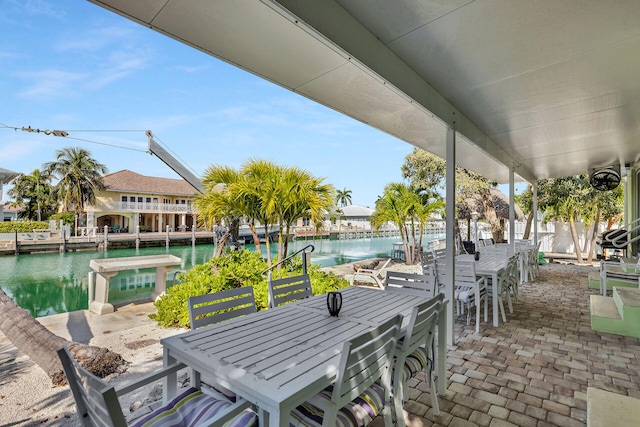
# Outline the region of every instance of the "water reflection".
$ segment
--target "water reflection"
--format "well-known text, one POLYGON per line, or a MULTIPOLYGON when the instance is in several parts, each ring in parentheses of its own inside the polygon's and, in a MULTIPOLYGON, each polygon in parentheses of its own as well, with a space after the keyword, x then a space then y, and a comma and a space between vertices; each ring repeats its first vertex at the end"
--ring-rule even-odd
MULTIPOLYGON (((88 308, 88 274, 91 270, 88 263, 93 259, 124 257, 143 255, 172 254, 182 259, 182 264, 167 272, 167 285, 171 286, 176 271, 185 271, 210 259, 214 253, 214 245, 198 245, 194 247, 188 246, 173 246, 168 249, 162 248, 127 249, 100 251, 22 255, 11 255, 0 257, 0 287, 21 306, 37 317, 88 308)), ((301 240, 290 244, 290 254, 310 244, 314 244, 315 250, 311 255, 311 262, 324 267, 358 261, 368 258, 390 256, 392 243, 398 241, 399 237, 379 237, 377 238, 341 240, 301 240)), ((120 272, 111 278, 109 302, 116 304, 149 298, 155 286, 155 272, 152 268, 120 272)), ((428 241, 442 236, 430 235, 424 242, 425 246, 428 241)), ((247 249, 253 249, 253 245, 247 245, 247 249)))

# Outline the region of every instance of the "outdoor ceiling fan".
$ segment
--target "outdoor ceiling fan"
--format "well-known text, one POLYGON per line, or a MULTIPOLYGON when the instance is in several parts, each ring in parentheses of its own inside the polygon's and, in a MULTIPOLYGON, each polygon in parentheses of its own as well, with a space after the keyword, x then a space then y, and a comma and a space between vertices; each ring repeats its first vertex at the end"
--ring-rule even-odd
POLYGON ((620 167, 618 166, 609 166, 611 167, 598 168, 592 170, 589 176, 589 181, 592 186, 597 189, 603 191, 607 191, 615 189, 619 185, 621 180, 620 167))

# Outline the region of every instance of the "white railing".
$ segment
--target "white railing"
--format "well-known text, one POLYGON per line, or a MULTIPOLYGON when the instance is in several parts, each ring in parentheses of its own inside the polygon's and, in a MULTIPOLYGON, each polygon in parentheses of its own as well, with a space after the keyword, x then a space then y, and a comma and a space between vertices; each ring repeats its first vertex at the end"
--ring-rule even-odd
POLYGON ((102 202, 98 204, 97 208, 103 211, 116 211, 139 212, 143 213, 147 212, 160 213, 194 213, 193 205, 189 204, 152 203, 124 202, 102 202))

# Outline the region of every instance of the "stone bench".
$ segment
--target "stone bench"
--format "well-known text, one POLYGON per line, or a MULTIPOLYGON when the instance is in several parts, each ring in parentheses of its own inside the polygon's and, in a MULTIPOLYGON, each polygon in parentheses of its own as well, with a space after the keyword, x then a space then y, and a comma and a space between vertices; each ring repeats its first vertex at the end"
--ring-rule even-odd
POLYGON ((173 255, 167 254, 165 255, 158 255, 116 258, 99 259, 90 261, 90 267, 95 271, 89 272, 89 310, 98 314, 102 314, 114 312, 114 306, 108 302, 109 296, 110 278, 116 275, 119 271, 149 268, 156 268, 155 292, 152 295, 153 300, 166 291, 166 275, 169 268, 178 265, 182 264, 182 259, 173 255))

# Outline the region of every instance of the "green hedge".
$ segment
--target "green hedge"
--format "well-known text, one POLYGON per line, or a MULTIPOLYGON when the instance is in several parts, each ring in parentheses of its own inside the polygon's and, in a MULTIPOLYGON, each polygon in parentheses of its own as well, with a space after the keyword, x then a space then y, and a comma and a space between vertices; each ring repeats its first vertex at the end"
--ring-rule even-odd
MULTIPOLYGON (((168 289, 167 294, 160 297, 155 303, 158 312, 149 316, 164 326, 189 327, 189 319, 187 302, 189 297, 245 286, 253 286, 258 310, 265 310, 268 305, 267 279, 261 276, 261 272, 267 268, 267 264, 257 252, 244 250, 242 251, 227 251, 222 257, 214 258, 203 264, 197 265, 186 273, 178 276, 182 283, 175 285, 168 289)), ((333 274, 321 271, 319 266, 311 265, 308 270, 314 295, 318 295, 349 286, 348 281, 333 274)), ((301 259, 297 259, 285 266, 279 271, 273 271, 273 278, 287 277, 302 273, 301 259)))
POLYGON ((48 222, 28 221, 13 221, 9 222, 0 222, 0 233, 12 233, 16 232, 16 231, 20 233, 25 232, 32 232, 35 230, 44 230, 49 228, 48 222))

